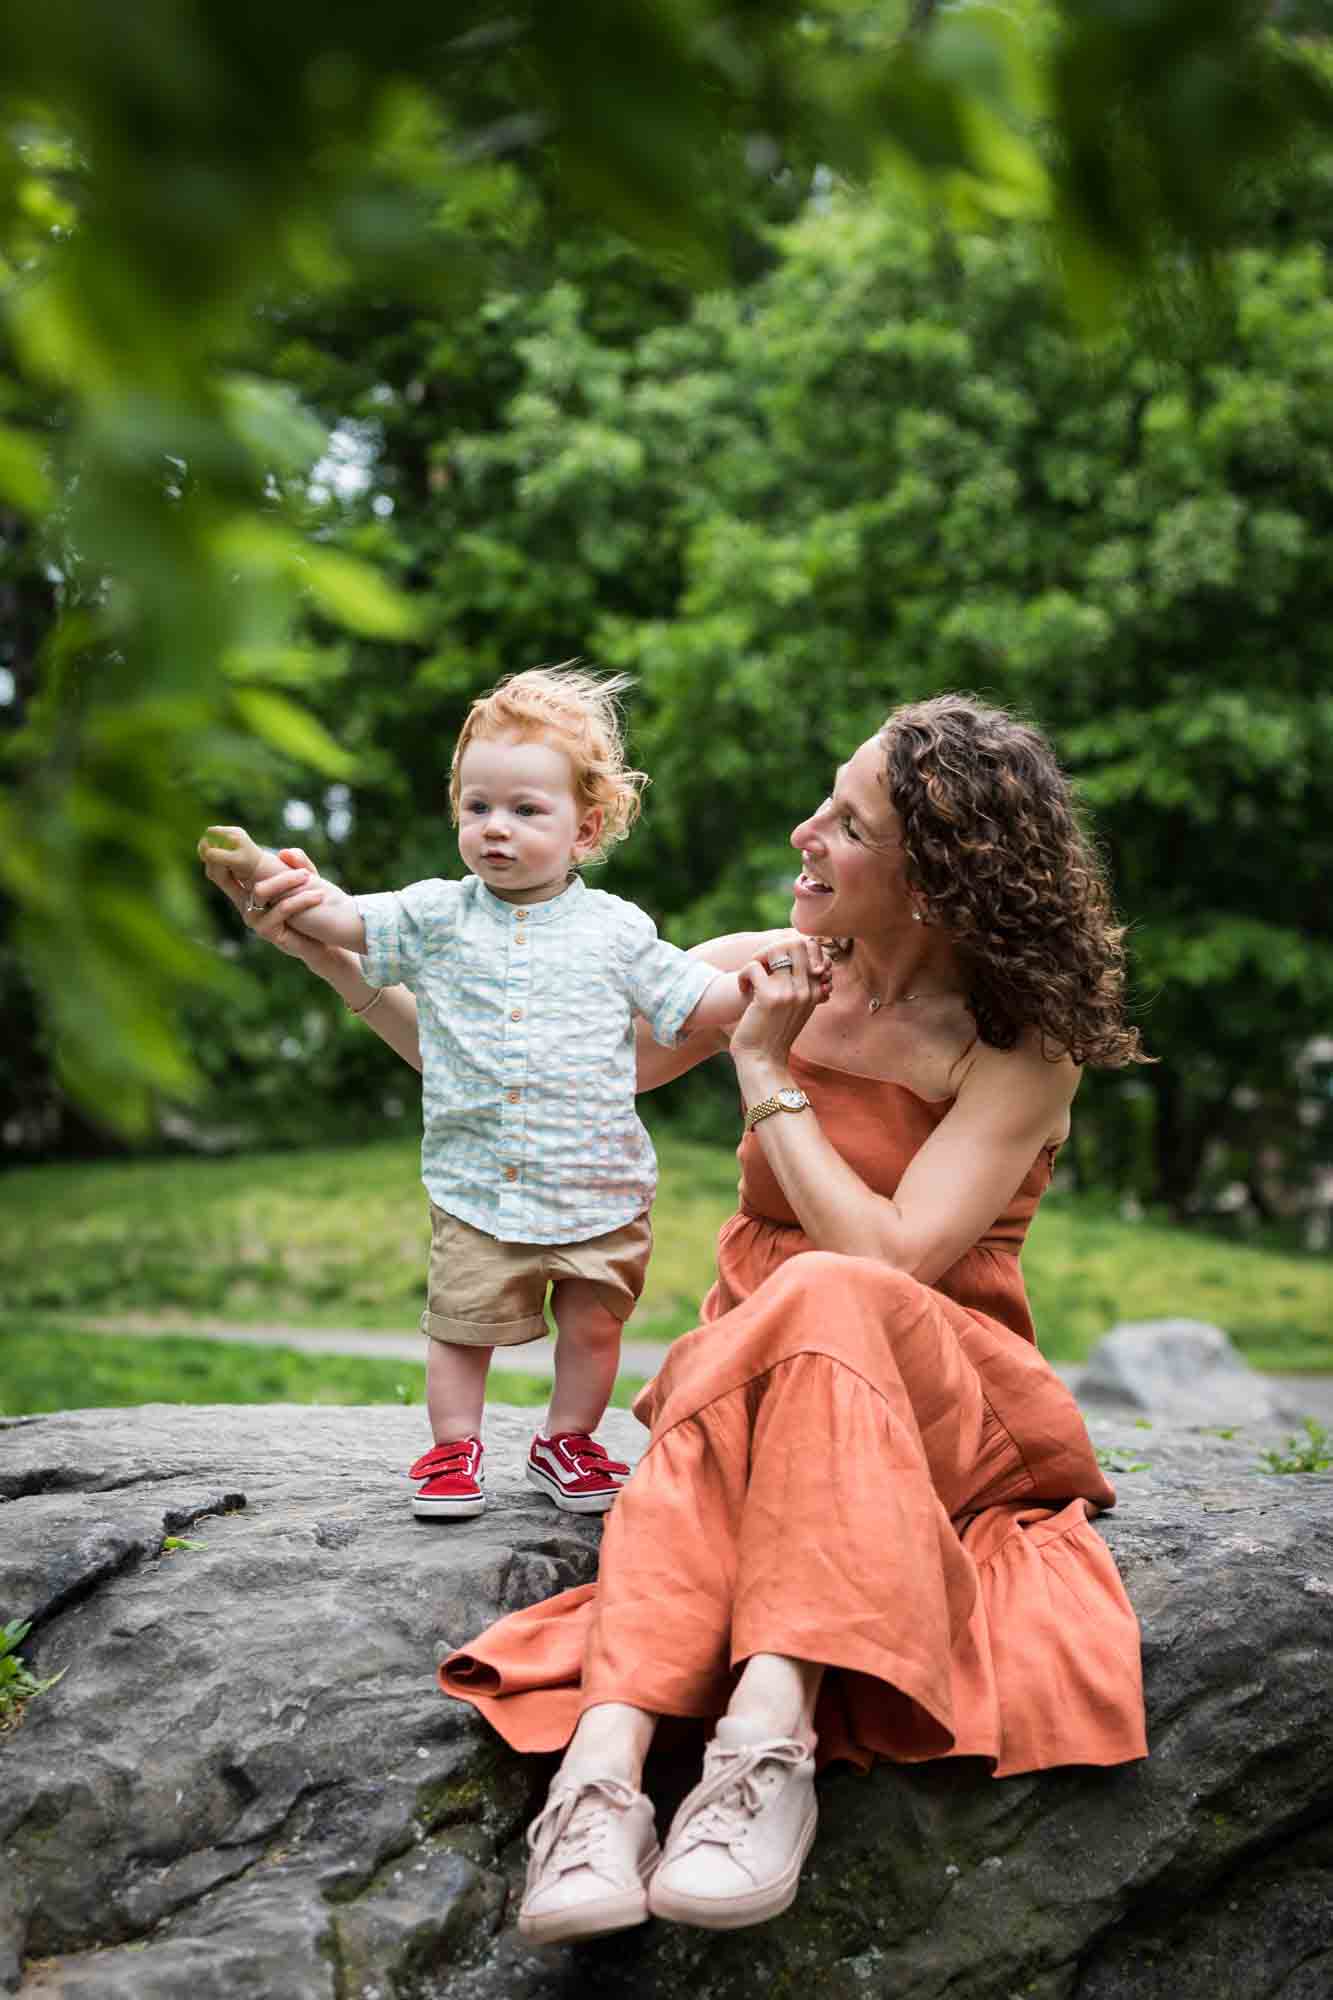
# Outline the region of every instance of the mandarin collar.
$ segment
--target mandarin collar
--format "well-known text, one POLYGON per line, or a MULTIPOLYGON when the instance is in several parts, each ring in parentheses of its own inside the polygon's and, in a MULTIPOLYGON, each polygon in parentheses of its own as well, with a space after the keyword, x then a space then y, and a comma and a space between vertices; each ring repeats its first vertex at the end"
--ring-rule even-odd
POLYGON ((523 912, 522 922, 528 928, 558 921, 572 914, 589 890, 580 876, 575 875, 564 890, 557 896, 536 904, 516 905, 508 903, 493 894, 478 876, 467 878, 475 884, 479 907, 495 921, 511 929, 518 919, 519 909, 523 912))

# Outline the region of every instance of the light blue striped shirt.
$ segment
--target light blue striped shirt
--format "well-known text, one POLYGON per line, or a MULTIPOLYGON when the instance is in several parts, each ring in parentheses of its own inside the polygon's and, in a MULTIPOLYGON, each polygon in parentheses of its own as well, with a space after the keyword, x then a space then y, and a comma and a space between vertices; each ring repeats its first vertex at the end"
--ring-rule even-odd
POLYGON ((558 897, 531 906, 509 905, 472 875, 460 881, 433 879, 354 900, 367 930, 363 974, 372 985, 404 984, 417 995, 423 1082, 422 1178, 436 1206, 501 1240, 540 1243, 583 1241, 621 1227, 648 1209, 656 1190, 656 1155, 635 1109, 634 1013, 643 1014, 657 1042, 674 1047, 689 1015, 718 973, 659 938, 652 920, 633 904, 574 880, 558 897))

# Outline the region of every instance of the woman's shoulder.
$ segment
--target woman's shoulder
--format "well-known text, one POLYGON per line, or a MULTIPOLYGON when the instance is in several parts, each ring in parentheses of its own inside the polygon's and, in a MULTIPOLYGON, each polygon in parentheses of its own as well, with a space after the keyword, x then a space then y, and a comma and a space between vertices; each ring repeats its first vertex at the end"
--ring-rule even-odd
POLYGON ((1012 1049, 998 1048, 976 1039, 959 1063, 954 1101, 974 1106, 983 1098, 999 1107, 1009 1105, 1026 1121, 1045 1112, 1058 1129, 1052 1135, 1055 1144, 1067 1134, 1068 1114, 1081 1080, 1082 1069, 1067 1052, 1053 1051, 1038 1029, 1025 1029, 1012 1049))

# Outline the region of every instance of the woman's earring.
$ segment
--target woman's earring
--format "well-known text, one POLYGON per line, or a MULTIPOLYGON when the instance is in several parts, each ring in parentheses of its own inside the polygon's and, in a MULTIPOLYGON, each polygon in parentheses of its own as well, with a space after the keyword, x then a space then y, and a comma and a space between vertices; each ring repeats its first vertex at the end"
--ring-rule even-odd
POLYGON ((913 910, 912 915, 912 921, 919 923, 923 921, 922 913, 918 910, 913 910))

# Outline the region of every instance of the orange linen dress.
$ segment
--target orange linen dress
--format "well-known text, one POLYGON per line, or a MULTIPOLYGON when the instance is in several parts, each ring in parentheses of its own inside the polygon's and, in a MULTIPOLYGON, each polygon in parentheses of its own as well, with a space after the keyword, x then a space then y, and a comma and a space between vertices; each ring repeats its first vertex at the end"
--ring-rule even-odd
MULTIPOLYGON (((738 1666, 758 1651, 817 1661, 827 1666, 816 1718, 820 1762, 982 1756, 998 1777, 1061 1764, 1109 1765, 1146 1755, 1138 1627, 1112 1557, 1091 1521, 1116 1498, 1098 1466, 1074 1398, 1037 1351, 1018 1258, 1027 1225, 1051 1178, 1052 1154, 1043 1151, 993 1228, 931 1287, 876 1261, 811 1250, 753 1135, 742 1140, 740 1207, 719 1234, 717 1280, 702 1307, 703 1325, 679 1340, 634 1407, 652 1434, 644 1456, 606 1520, 598 1579, 505 1617, 440 1665, 443 1691, 471 1702, 515 1749, 552 1752, 566 1744, 584 1707, 615 1700, 665 1715, 712 1718, 724 1711, 738 1666)), ((950 1102, 792 1057, 824 1131, 868 1186, 888 1195, 950 1102)))

